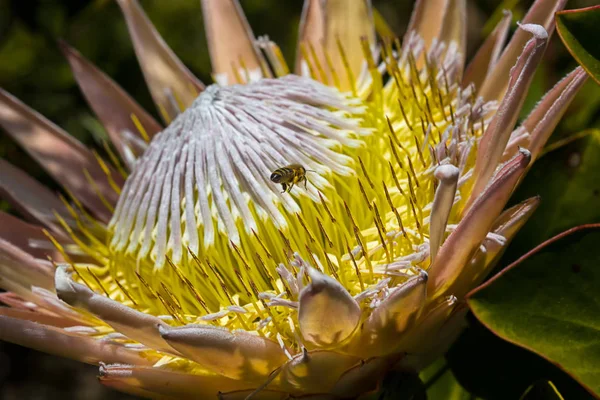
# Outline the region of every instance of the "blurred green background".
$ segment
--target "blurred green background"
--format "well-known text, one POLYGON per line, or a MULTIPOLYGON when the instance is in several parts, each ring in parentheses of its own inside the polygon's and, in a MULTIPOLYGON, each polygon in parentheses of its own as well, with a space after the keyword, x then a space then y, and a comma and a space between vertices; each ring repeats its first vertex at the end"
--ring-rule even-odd
MULTIPOLYGON (((85 102, 57 45, 57 38, 63 38, 115 80, 152 114, 157 115, 136 60, 123 18, 114 0, 0 0, 0 86, 13 94, 88 145, 99 144, 105 137, 105 132, 85 102)), ((126 398, 126 396, 105 389, 95 382, 98 367, 82 365, 0 342, 0 399, 101 398, 126 398)), ((166 41, 187 66, 205 83, 210 83, 210 62, 205 40, 199 0, 139 0, 146 12, 166 41)), ((463 363, 479 363, 476 367, 497 377, 493 384, 502 386, 514 378, 511 374, 523 377, 521 370, 542 377, 557 376, 566 388, 582 395, 571 381, 553 367, 534 356, 499 341, 475 326, 464 335, 459 344, 470 348, 456 347, 451 353, 463 363), (508 372, 505 364, 510 366, 512 354, 530 361, 508 372), (486 358, 479 355, 493 347, 486 358)), ((240 0, 256 36, 266 34, 279 44, 289 64, 293 65, 302 0, 240 0)), ((468 15, 469 57, 473 53, 499 17, 503 8, 511 9, 516 22, 533 2, 524 0, 468 0, 468 15)), ((577 65, 555 34, 536 75, 523 114, 527 113, 547 90, 577 65)), ((600 89, 589 81, 576 99, 553 136, 552 141, 574 134, 591 127, 600 128, 600 89)), ((3 134, 0 138, 0 156, 27 171, 45 184, 56 189, 56 184, 17 146, 3 134)), ((398 35, 402 34, 409 20, 414 1, 408 0, 372 0, 374 4, 398 35)), ((550 229, 540 234, 535 218, 509 251, 507 261, 556 232, 550 229)), ((566 8, 576 8, 596 4, 598 0, 569 0, 566 8)), ((454 371, 462 384, 476 391, 469 381, 469 372, 454 371)), ((523 198, 531 193, 517 193, 516 198, 523 198)), ((0 203, 0 208, 7 209, 7 203, 0 203)))

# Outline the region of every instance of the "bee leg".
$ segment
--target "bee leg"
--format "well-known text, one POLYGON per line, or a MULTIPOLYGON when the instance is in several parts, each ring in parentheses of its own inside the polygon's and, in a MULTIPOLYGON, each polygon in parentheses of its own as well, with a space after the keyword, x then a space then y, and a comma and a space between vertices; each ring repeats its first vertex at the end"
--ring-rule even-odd
POLYGON ((286 183, 282 183, 282 187, 283 191, 280 193, 285 193, 287 190, 287 185, 286 183))
POLYGON ((288 188, 287 192, 290 193, 292 188, 293 188, 294 184, 295 183, 291 183, 288 188))
POLYGON ((306 190, 307 188, 307 179, 308 178, 304 177, 304 184, 306 190))

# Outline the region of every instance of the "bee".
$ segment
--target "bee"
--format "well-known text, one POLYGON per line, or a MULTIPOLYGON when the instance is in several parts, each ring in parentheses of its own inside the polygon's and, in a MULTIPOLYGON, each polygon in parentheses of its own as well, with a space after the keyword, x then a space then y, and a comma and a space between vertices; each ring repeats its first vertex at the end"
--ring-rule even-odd
POLYGON ((292 164, 285 167, 280 168, 273 171, 270 177, 270 180, 275 183, 278 183, 282 185, 283 193, 290 192, 294 185, 303 182, 306 189, 307 183, 306 172, 316 172, 314 171, 305 169, 302 165, 298 164, 292 164))

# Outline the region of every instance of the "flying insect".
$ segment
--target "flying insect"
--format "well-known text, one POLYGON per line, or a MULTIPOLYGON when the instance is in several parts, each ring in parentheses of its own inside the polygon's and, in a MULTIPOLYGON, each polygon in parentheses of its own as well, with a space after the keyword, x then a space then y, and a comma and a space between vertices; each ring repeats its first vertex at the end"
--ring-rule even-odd
POLYGON ((314 171, 305 169, 302 165, 298 164, 292 164, 284 167, 279 168, 271 173, 270 180, 275 183, 281 184, 283 189, 282 193, 290 192, 294 185, 303 182, 306 189, 307 183, 306 172, 316 172, 314 171))

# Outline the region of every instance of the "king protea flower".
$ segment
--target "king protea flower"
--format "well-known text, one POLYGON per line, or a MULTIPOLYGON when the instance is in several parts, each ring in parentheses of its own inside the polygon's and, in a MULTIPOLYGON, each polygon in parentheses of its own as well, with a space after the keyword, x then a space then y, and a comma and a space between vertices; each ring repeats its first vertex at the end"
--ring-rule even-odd
POLYGON ((215 84, 207 86, 194 77, 166 46, 135 0, 119 0, 149 89, 165 124, 164 128, 107 77, 66 44, 61 45, 88 102, 106 128, 112 143, 99 156, 7 93, 0 93, 0 125, 61 183, 66 194, 58 196, 3 160, 0 186, 6 198, 35 224, 25 223, 7 214, 1 214, 0 286, 8 291, 1 295, 0 339, 100 366, 100 382, 120 390, 153 398, 305 398, 334 399, 354 398, 377 387, 382 375, 391 368, 421 369, 445 351, 464 325, 464 295, 483 280, 507 245, 537 206, 537 197, 502 211, 512 192, 542 148, 586 76, 579 67, 557 84, 515 130, 518 114, 555 24, 553 15, 566 1, 537 0, 505 47, 511 16, 508 11, 471 61, 465 62, 466 0, 417 1, 407 33, 401 41, 374 27, 370 0, 306 0, 303 12, 295 74, 290 73, 278 47, 266 37, 255 39, 236 0, 202 0, 215 84), (274 170, 296 164, 304 167, 307 181, 297 182, 288 194, 268 178, 274 170))

